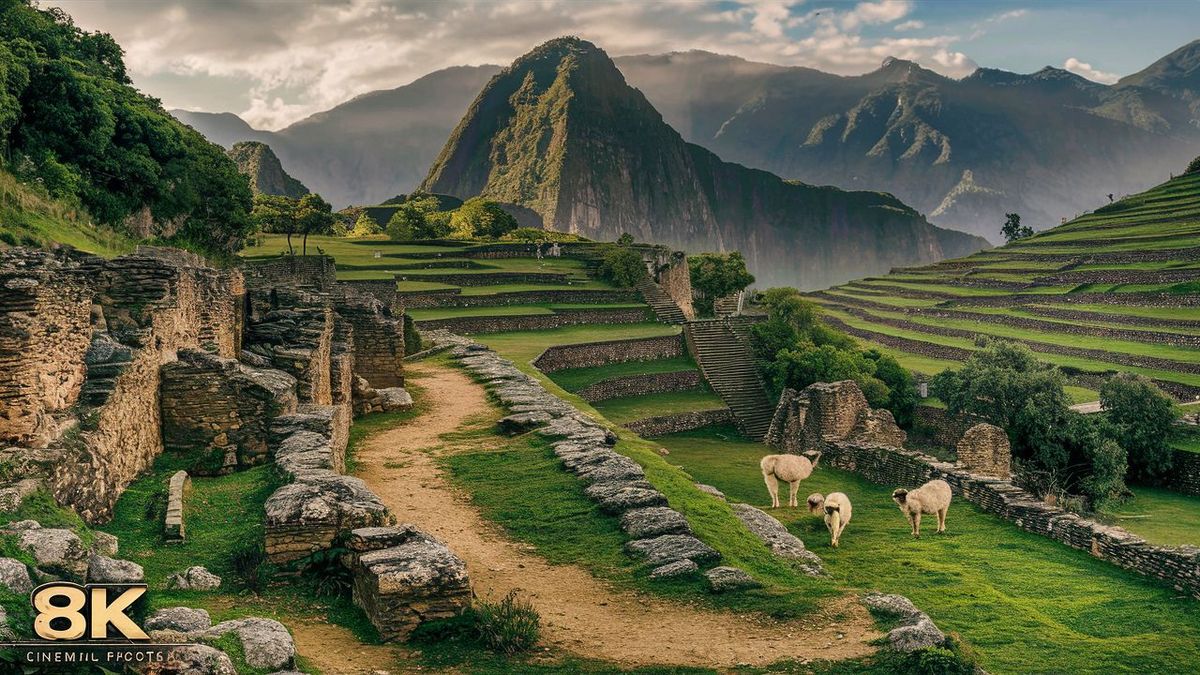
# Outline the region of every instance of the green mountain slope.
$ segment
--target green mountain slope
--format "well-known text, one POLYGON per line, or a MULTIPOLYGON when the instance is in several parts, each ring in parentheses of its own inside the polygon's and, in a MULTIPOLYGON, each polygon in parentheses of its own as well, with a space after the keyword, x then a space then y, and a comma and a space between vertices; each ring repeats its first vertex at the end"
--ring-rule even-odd
POLYGON ((1095 389, 1097 374, 1113 370, 1140 372, 1155 379, 1179 397, 1190 400, 1200 394, 1200 176, 1199 172, 1182 176, 1099 209, 1038 235, 964 258, 919 267, 898 269, 885 276, 866 278, 810 295, 826 307, 828 320, 860 338, 896 350, 913 369, 934 372, 965 358, 977 345, 977 335, 1021 340, 1048 361, 1070 368, 1080 385, 1095 389))
POLYGON ((763 285, 788 284, 811 289, 898 265, 927 262, 980 249, 985 244, 979 238, 933 227, 918 213, 890 195, 871 192, 852 192, 785 181, 771 174, 727 163, 703 148, 684 142, 639 91, 629 86, 608 56, 589 42, 563 37, 538 47, 492 79, 475 100, 432 167, 421 189, 466 198, 476 195, 533 209, 541 215, 546 227, 609 241, 628 231, 641 241, 659 242, 693 251, 741 249, 763 285))
POLYGON ((242 141, 234 144, 227 154, 236 164, 239 172, 248 177, 253 194, 281 195, 297 199, 309 193, 309 189, 285 171, 278 158, 267 144, 255 141, 242 141))
POLYGON ((108 34, 83 32, 59 9, 42 10, 31 4, 10 0, 0 3, 0 144, 7 171, 58 201, 87 212, 95 220, 133 238, 170 240, 210 251, 228 252, 238 249, 252 227, 249 217, 252 197, 247 183, 220 148, 168 115, 157 100, 143 95, 131 85, 118 44, 108 34))
POLYGON ((18 180, 9 172, 0 170, 0 250, 13 246, 47 248, 57 244, 65 244, 84 251, 108 257, 131 251, 134 245, 131 240, 103 227, 97 227, 78 208, 53 198, 18 180))

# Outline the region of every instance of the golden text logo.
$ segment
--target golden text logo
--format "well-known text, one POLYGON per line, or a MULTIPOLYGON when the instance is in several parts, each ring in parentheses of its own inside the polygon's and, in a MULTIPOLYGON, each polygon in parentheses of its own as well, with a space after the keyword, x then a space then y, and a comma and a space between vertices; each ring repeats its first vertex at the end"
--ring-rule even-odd
POLYGON ((146 593, 146 584, 124 584, 120 585, 92 584, 82 586, 68 582, 52 582, 37 587, 31 594, 31 601, 36 614, 33 627, 36 635, 43 640, 54 641, 102 640, 110 639, 149 640, 148 636, 126 613, 134 603, 146 593))

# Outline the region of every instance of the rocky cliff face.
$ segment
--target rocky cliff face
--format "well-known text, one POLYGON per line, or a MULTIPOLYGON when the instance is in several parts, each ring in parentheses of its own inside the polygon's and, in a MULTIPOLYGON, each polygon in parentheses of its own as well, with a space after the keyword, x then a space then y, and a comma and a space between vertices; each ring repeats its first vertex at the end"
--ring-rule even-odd
POLYGON ((465 198, 478 195, 535 209, 547 227, 610 241, 627 231, 643 241, 655 241, 690 250, 742 250, 761 284, 816 288, 898 266, 965 254, 985 245, 977 238, 931 226, 921 215, 890 195, 873 192, 852 192, 785 181, 769 173, 727 163, 706 149, 685 142, 638 90, 631 88, 605 52, 582 40, 565 37, 540 46, 494 77, 477 97, 433 165, 421 189, 465 198))
POLYGON ((229 157, 234 160, 240 173, 248 176, 252 191, 256 194, 280 195, 298 199, 310 192, 302 183, 291 176, 284 170, 280 161, 268 145, 255 141, 243 141, 234 144, 228 152, 229 157))
POLYGON ((1168 167, 1181 167, 1200 151, 1200 41, 1195 41, 1112 86, 1101 85, 1055 67, 1024 75, 984 68, 961 80, 948 79, 908 61, 888 58, 876 72, 846 78, 808 69, 771 66, 700 52, 619 58, 618 67, 686 138, 730 160, 808 182, 886 190, 943 225, 998 239, 1005 212, 1016 211, 1041 230, 1103 202, 1106 195, 1138 192, 1167 178, 1168 167))

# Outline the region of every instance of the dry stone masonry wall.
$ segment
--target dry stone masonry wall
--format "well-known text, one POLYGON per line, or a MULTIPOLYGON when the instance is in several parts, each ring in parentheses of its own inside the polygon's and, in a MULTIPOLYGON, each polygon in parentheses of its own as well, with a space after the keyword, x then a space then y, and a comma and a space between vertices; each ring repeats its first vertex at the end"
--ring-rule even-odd
POLYGON ((646 418, 634 421, 624 425, 630 430, 644 437, 653 437, 693 430, 708 426, 724 424, 733 424, 735 420, 732 412, 728 407, 715 409, 685 412, 646 418))
POLYGON ((636 291, 572 290, 541 290, 504 292, 484 295, 463 295, 460 288, 451 289, 409 292, 396 292, 396 303, 406 309, 453 307, 477 307, 534 304, 602 304, 633 303, 642 301, 636 291))
POLYGON ((682 356, 685 352, 685 344, 681 334, 667 336, 553 346, 545 350, 532 364, 543 372, 548 373, 569 368, 592 367, 623 362, 656 360, 682 356))
POLYGON ((699 369, 673 372, 642 374, 609 378, 590 385, 575 393, 588 402, 597 402, 619 397, 690 390, 698 387, 703 383, 699 369))
POLYGON ((568 326, 587 324, 619 324, 640 323, 650 320, 646 308, 621 308, 617 309, 591 309, 559 310, 546 314, 459 317, 423 320, 416 322, 420 330, 446 330, 460 334, 468 334, 511 331, 536 330, 544 330, 568 326))

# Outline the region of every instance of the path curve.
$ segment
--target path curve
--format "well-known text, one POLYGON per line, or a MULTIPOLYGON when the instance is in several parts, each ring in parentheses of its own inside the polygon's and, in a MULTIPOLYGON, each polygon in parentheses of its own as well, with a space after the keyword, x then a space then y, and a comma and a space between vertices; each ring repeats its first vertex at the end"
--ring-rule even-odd
POLYGON ((482 388, 456 367, 421 362, 410 366, 425 388, 429 411, 408 423, 372 436, 357 449, 358 473, 402 522, 409 522, 441 539, 466 562, 476 594, 495 601, 514 588, 533 603, 542 617, 544 642, 584 658, 597 659, 625 666, 650 665, 729 667, 741 664, 764 666, 786 658, 839 660, 867 655, 874 650, 867 642, 879 636, 867 612, 850 596, 834 601, 819 614, 801 621, 780 623, 718 611, 615 588, 575 565, 553 565, 536 555, 534 547, 509 539, 496 524, 485 519, 470 502, 468 496, 450 484, 433 458, 455 450, 439 437, 495 413, 482 388))

